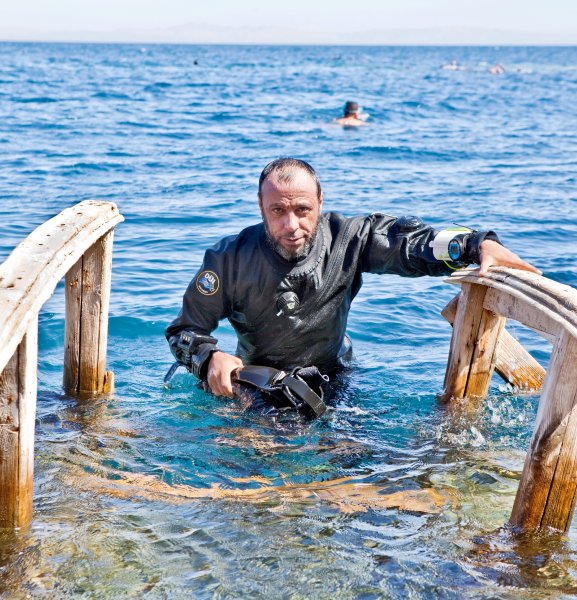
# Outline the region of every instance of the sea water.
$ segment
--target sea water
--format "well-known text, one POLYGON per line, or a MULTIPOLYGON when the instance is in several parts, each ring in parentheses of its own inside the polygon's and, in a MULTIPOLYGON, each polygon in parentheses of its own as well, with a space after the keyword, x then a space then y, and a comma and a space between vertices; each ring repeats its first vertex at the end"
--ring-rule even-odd
MULTIPOLYGON (((351 311, 348 330, 355 346, 356 364, 328 413, 314 423, 291 418, 277 422, 199 390, 188 373, 177 374, 170 389, 163 389, 162 378, 172 360, 162 332, 178 311, 183 291, 201 263, 204 250, 222 237, 260 220, 256 197, 259 172, 270 159, 290 155, 308 160, 319 172, 326 208, 350 215, 378 212, 418 215, 437 228, 458 224, 498 231, 503 242, 558 282, 576 286, 575 243, 577 230, 575 109, 577 48, 492 48, 311 47, 28 44, 3 43, 0 52, 0 259, 41 222, 85 198, 115 201, 126 220, 116 229, 107 364, 116 376, 116 392, 109 398, 78 400, 62 393, 64 302, 61 284, 39 316, 39 385, 36 427, 34 517, 29 531, 0 534, 0 598, 352 598, 539 598, 577 594, 577 531, 573 526, 566 537, 513 538, 502 527, 510 513, 533 426, 538 396, 512 394, 495 378, 487 402, 476 412, 449 410, 435 399, 442 388, 451 329, 438 313, 457 290, 442 279, 368 275, 351 311), (346 130, 331 123, 347 100, 356 100, 370 116, 366 127, 346 130), (387 507, 383 499, 396 492, 439 494, 441 507, 387 507), (462 70, 440 68, 455 57, 462 70), (506 69, 500 76, 488 72, 498 62, 506 69)), ((514 324, 510 331, 545 365, 550 351, 547 342, 514 324)), ((234 332, 225 322, 216 333, 223 349, 234 351, 234 332)))

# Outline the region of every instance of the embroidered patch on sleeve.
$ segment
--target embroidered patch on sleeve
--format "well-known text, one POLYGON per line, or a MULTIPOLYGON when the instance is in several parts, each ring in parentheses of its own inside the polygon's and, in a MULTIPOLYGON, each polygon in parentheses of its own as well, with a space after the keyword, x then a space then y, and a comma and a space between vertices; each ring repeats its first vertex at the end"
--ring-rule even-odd
POLYGON ((199 274, 196 280, 196 285, 197 289, 201 294, 206 295, 212 295, 216 293, 219 289, 220 283, 219 279, 216 273, 212 271, 206 270, 199 274))

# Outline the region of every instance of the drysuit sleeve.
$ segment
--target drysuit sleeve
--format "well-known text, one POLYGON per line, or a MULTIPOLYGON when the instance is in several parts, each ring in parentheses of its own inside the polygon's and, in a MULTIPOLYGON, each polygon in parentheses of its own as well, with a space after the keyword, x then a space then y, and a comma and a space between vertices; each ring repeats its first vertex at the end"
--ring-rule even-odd
POLYGON ((226 285, 226 255, 215 248, 206 252, 202 266, 188 286, 183 298, 181 309, 177 317, 167 328, 165 333, 172 353, 176 359, 184 364, 193 374, 202 379, 206 378, 206 371, 211 355, 218 350, 216 339, 210 335, 217 327, 219 320, 229 315, 226 285))
POLYGON ((367 218, 367 239, 362 256, 362 271, 381 274, 388 273, 411 277, 426 275, 448 275, 456 269, 474 263, 480 263, 480 245, 486 238, 500 243, 496 233, 492 231, 479 231, 460 229, 437 230, 425 224, 420 218, 413 216, 394 217, 381 214, 373 214, 367 218), (448 243, 457 238, 462 249, 458 260, 451 259, 448 252, 448 243))

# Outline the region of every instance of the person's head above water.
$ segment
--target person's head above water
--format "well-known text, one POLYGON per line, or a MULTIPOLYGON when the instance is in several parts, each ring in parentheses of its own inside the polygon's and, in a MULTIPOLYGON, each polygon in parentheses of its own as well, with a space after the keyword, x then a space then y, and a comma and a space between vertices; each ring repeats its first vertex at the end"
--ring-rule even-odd
POLYGON ((347 101, 344 106, 343 111, 343 116, 336 118, 333 122, 346 127, 364 125, 368 115, 362 113, 362 110, 358 103, 354 101, 347 101))
POLYGON ((322 193, 321 186, 315 171, 307 162, 292 158, 281 158, 273 161, 264 168, 260 176, 258 196, 260 208, 268 240, 276 252, 285 259, 293 261, 306 256, 312 247, 317 233, 322 204, 322 193))
POLYGON ((347 101, 344 107, 344 117, 356 116, 360 111, 360 108, 357 102, 351 101, 347 101))

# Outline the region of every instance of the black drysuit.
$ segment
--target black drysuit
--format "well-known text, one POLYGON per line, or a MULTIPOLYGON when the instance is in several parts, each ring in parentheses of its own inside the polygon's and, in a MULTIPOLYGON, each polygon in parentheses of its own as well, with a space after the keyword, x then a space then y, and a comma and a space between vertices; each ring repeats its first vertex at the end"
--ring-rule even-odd
MULTIPOLYGON (((412 277, 426 275, 447 275, 452 271, 447 263, 434 257, 430 243, 438 232, 415 217, 395 217, 379 214, 362 217, 346 218, 336 212, 322 214, 314 244, 306 257, 293 262, 284 259, 268 244, 263 223, 246 228, 237 235, 225 238, 206 252, 203 264, 185 292, 180 313, 165 331, 175 358, 185 363, 200 378, 206 377, 206 368, 217 341, 209 335, 216 329, 220 319, 228 318, 238 336, 237 354, 245 364, 259 364, 287 370, 297 366, 316 366, 322 371, 327 371, 339 365, 339 360, 346 348, 346 324, 351 303, 361 286, 363 272, 382 274, 389 273, 412 277), (295 292, 300 302, 298 309, 291 314, 279 313, 278 298, 285 292, 295 292), (183 352, 178 334, 189 331, 190 352, 183 352)), ((479 261, 479 247, 484 238, 498 240, 494 232, 476 232, 469 236, 463 261, 457 266, 479 261)))

